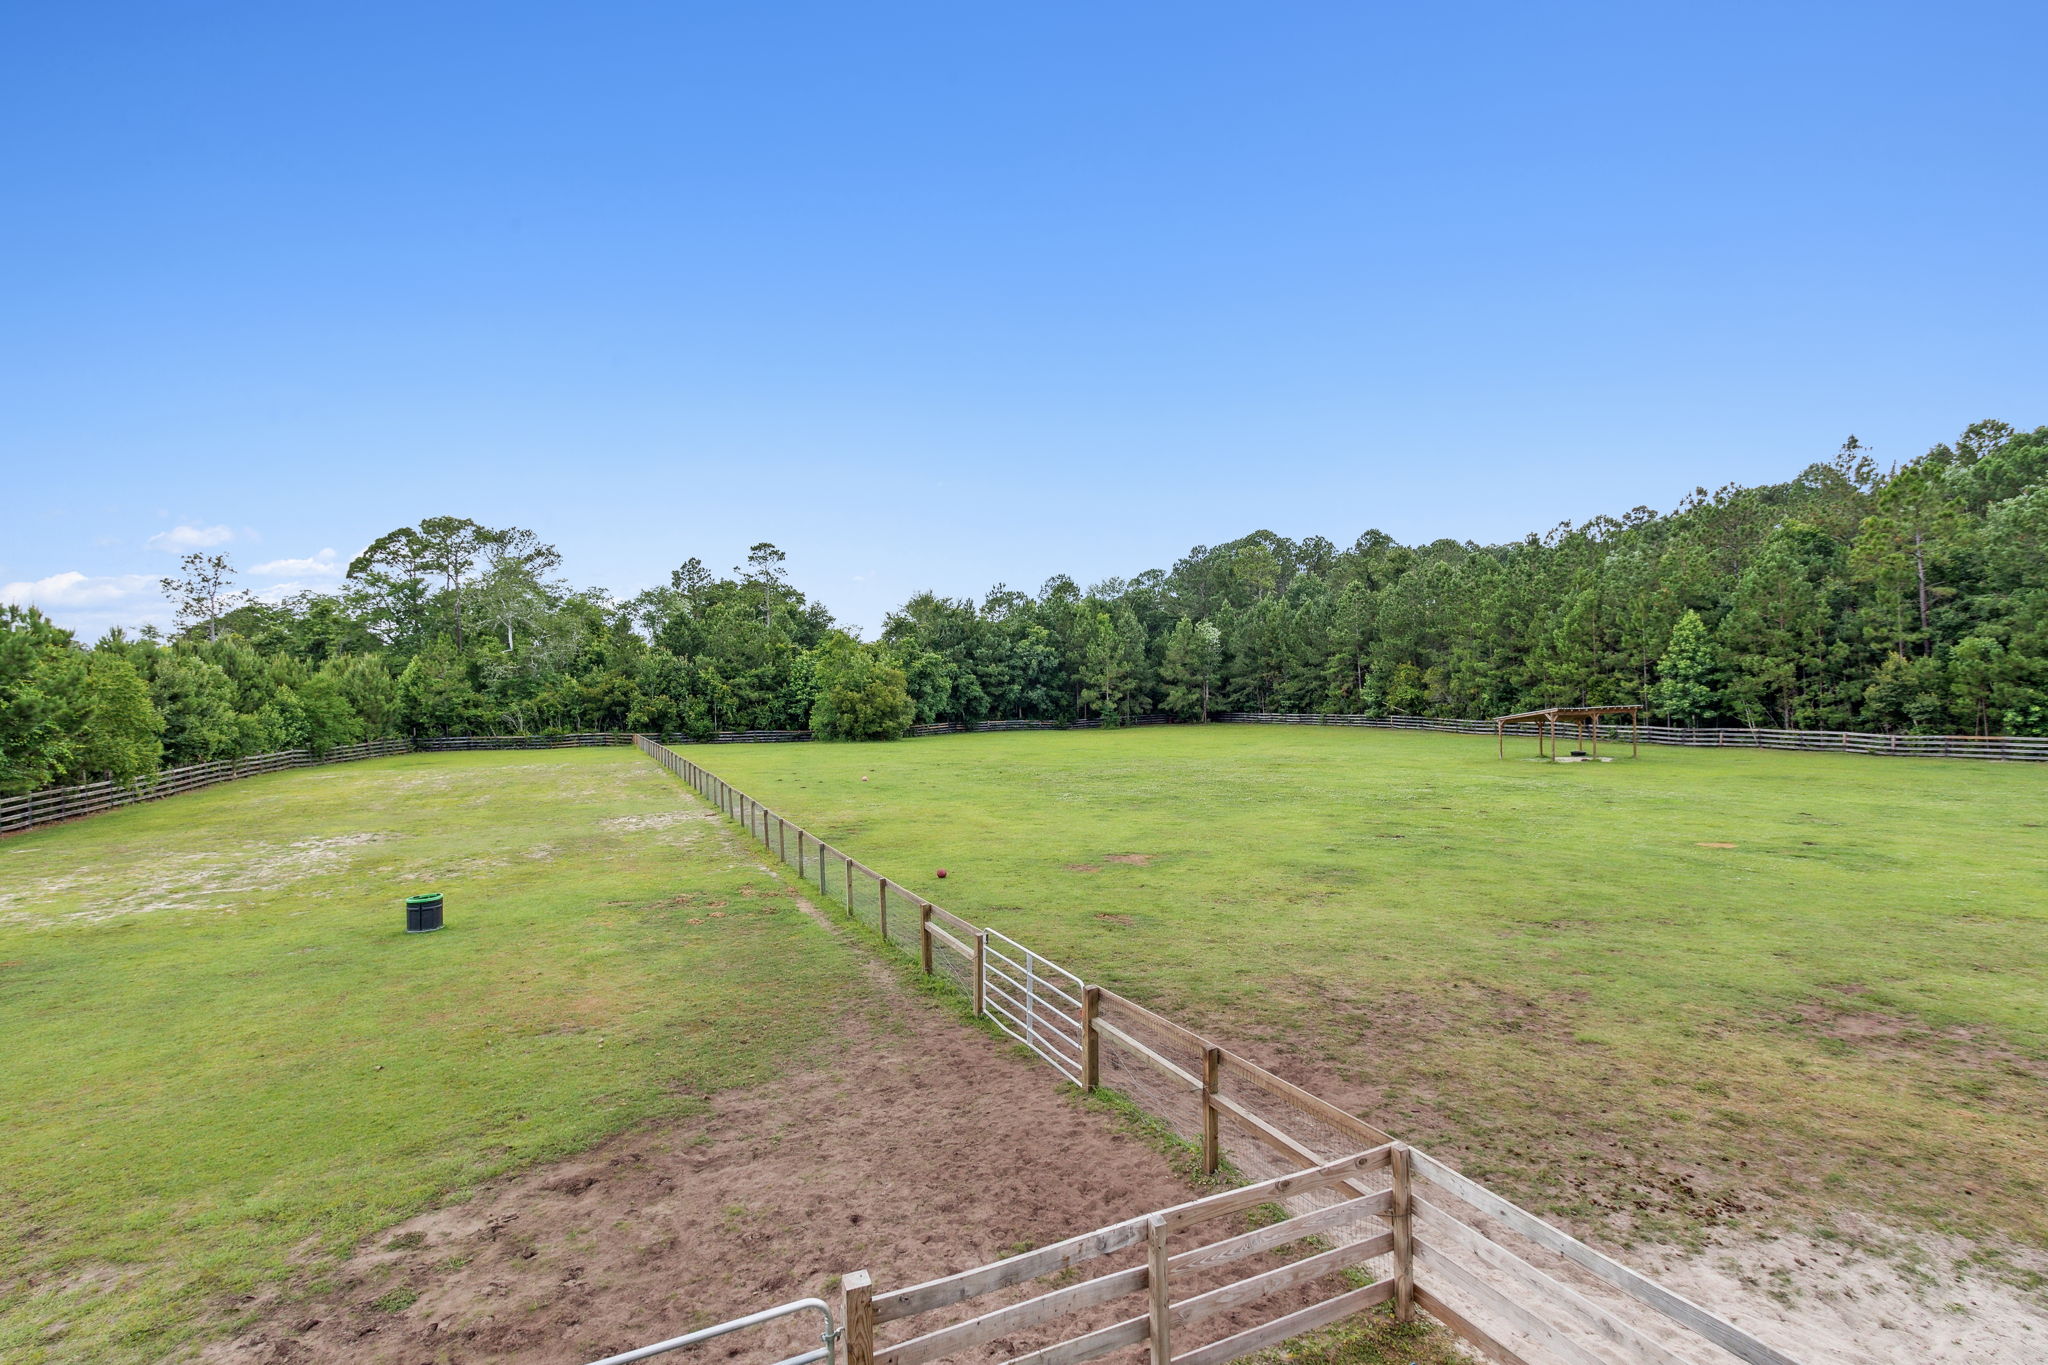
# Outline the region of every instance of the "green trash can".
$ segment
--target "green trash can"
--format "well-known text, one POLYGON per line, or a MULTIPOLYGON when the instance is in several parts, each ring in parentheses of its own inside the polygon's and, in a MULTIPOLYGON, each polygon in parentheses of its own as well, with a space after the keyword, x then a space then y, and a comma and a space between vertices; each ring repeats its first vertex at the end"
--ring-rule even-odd
POLYGON ((439 892, 408 897, 406 901, 406 932, 411 933, 431 932, 443 928, 443 897, 439 892))

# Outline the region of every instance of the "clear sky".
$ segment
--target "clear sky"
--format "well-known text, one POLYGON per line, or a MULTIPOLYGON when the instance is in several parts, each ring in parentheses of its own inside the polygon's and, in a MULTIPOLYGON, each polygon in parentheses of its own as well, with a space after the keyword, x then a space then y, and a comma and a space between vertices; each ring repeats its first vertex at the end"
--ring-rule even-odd
POLYGON ((796 582, 869 634, 904 596, 1130 573, 1249 531, 1493 540, 1643 503, 1666 510, 1694 485, 1781 480, 1856 433, 1885 460, 1907 458, 1980 417, 2048 423, 2048 7, 2040 4, 891 4, 79 4, 0 10, 0 585, 83 631, 165 616, 153 586, 183 545, 222 545, 259 587, 334 583, 339 565, 376 534, 434 513, 531 527, 561 547, 574 580, 630 594, 692 554, 723 570, 762 538, 785 547, 796 582))

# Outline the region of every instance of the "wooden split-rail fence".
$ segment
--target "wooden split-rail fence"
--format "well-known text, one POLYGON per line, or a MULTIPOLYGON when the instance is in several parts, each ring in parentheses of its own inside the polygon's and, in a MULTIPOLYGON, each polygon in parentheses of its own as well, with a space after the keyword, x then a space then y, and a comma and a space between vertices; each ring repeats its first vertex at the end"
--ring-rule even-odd
MULTIPOLYGON (((0 834, 18 833, 42 826, 105 812, 238 779, 292 769, 416 752, 449 752, 627 746, 635 741, 632 732, 592 732, 575 734, 429 737, 383 739, 321 751, 289 750, 168 768, 132 783, 100 782, 52 788, 0 800, 0 834)), ((810 740, 810 731, 738 731, 717 733, 706 743, 760 743, 810 740)))
POLYGON ((1091 1230, 1046 1247, 908 1287, 880 1290, 867 1268, 843 1276, 845 1365, 922 1365, 963 1355, 1021 1365, 1074 1365, 1143 1346, 1152 1365, 1220 1365, 1384 1303, 1402 1320, 1423 1314, 1502 1365, 1700 1365, 1732 1358, 1753 1365, 1795 1365, 1787 1355, 1359 1118, 1157 1012, 1067 970, 996 931, 977 926, 870 868, 673 749, 639 736, 634 743, 741 826, 818 894, 965 991, 975 1010, 1082 1089, 1114 1088, 1200 1146, 1205 1171, 1233 1168, 1251 1184, 1091 1230), (1247 1228, 1245 1215, 1276 1206, 1285 1217, 1247 1228))

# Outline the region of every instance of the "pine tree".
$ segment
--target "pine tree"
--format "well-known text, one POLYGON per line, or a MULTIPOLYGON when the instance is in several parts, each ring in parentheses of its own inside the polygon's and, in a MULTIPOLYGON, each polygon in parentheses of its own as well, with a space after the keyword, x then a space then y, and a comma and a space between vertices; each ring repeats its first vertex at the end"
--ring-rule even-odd
POLYGON ((1686 726, 1696 726, 1716 708, 1712 682, 1716 667, 1714 649, 1704 624, 1696 611, 1687 610, 1673 626, 1667 648, 1657 664, 1658 680, 1649 694, 1653 710, 1686 726))
POLYGON ((1165 710, 1183 717, 1198 716, 1203 722, 1208 719, 1211 691, 1221 666, 1222 652, 1221 632, 1210 622, 1182 618, 1168 636, 1159 670, 1160 680, 1167 688, 1163 704, 1165 710))
POLYGON ((166 762, 177 765, 235 756, 239 737, 235 706, 236 689, 231 679, 217 666, 183 650, 165 651, 154 663, 151 691, 152 701, 163 721, 162 735, 166 762))

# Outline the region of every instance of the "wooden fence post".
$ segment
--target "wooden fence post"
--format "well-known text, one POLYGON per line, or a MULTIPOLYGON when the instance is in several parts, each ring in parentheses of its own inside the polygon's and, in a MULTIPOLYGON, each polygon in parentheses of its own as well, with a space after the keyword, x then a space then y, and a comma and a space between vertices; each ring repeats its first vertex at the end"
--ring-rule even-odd
POLYGON ((1410 1149, 1404 1144, 1396 1144, 1391 1153, 1392 1190, 1387 1218, 1393 1237, 1392 1254, 1395 1266, 1396 1319, 1404 1323, 1413 1319, 1414 1294, 1413 1243, 1412 1232, 1413 1218, 1411 1196, 1412 1166, 1410 1149))
POLYGON ((986 1017, 986 956, 987 934, 984 930, 975 932, 975 954, 973 966, 973 992, 974 1012, 976 1017, 986 1017))
POLYGON ((931 922, 932 908, 927 902, 920 906, 920 919, 919 926, 921 966, 924 974, 928 976, 933 973, 933 943, 931 931, 931 922))
POLYGON ((885 943, 888 941, 888 913, 887 880, 883 878, 880 888, 878 916, 879 924, 879 932, 885 943))
POLYGON ((854 918, 854 875, 853 864, 850 859, 844 859, 846 890, 846 901, 850 918, 854 918))
POLYGON ((804 849, 806 835, 802 827, 797 827, 798 839, 798 858, 795 866, 801 878, 803 874, 803 867, 805 854, 804 849))
POLYGON ((870 1272, 858 1269, 843 1276, 842 1327, 845 1351, 845 1365, 874 1365, 875 1324, 872 1300, 872 1284, 870 1272))
MULTIPOLYGON (((1083 989, 1082 1030, 1082 1083, 1085 1090, 1093 1092, 1099 1084, 1099 1037, 1096 1026, 1100 1005, 1101 988, 1091 985, 1083 989)), ((984 944, 986 935, 982 934, 984 944)))
POLYGON ((1203 1167, 1205 1174, 1214 1175, 1220 1164, 1218 1121, 1218 1110, 1214 1101, 1217 1092, 1221 1059, 1221 1049, 1209 1046, 1203 1053, 1202 1094, 1203 1167))
POLYGON ((1162 1216, 1154 1215, 1147 1225, 1150 1365, 1171 1365, 1170 1338, 1170 1288, 1166 1222, 1162 1216))

